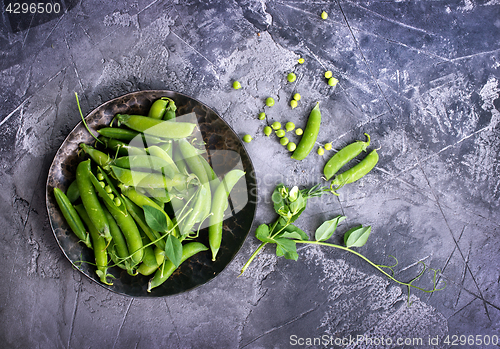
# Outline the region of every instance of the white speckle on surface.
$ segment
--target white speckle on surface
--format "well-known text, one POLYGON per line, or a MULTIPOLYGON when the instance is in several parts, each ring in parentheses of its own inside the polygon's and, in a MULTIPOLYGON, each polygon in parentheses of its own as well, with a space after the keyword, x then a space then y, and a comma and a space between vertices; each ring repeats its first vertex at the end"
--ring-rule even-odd
POLYGON ((138 15, 131 15, 127 13, 114 12, 114 13, 110 15, 106 15, 104 19, 104 24, 107 26, 120 25, 118 26, 127 27, 132 25, 139 29, 138 19, 138 15))

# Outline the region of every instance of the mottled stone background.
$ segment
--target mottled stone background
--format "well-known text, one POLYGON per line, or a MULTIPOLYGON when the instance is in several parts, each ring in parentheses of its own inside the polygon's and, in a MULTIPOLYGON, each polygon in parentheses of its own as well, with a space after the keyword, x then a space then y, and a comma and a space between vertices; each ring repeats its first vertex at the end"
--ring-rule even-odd
MULTIPOLYGON (((361 336, 378 339, 423 339, 423 345, 376 345, 347 343, 349 348, 447 348, 445 336, 500 336, 500 176, 498 163, 500 150, 500 1, 350 1, 224 0, 210 1, 122 1, 57 0, 63 8, 58 15, 8 14, 4 3, 0 25, 0 277, 0 340, 2 348, 242 348, 339 347, 334 345, 293 345, 291 338, 345 338, 361 336), (265 250, 239 279, 239 270, 258 244, 252 232, 235 259, 216 279, 190 292, 160 299, 129 298, 111 293, 80 274, 64 257, 53 237, 45 207, 45 186, 48 169, 56 150, 79 119, 74 92, 80 95, 84 114, 113 97, 143 89, 169 89, 188 94, 217 110, 239 135, 250 133, 256 139, 246 146, 256 168, 259 184, 259 202, 254 228, 275 218, 269 199, 275 184, 309 186, 321 181, 321 168, 328 158, 312 154, 302 162, 293 161, 278 141, 264 137, 258 113, 265 110, 269 121, 292 121, 303 127, 314 103, 319 100, 323 117, 318 143, 332 142, 335 150, 370 133, 373 148, 380 148, 380 162, 371 174, 356 184, 342 188, 339 198, 331 195, 312 200, 297 224, 311 235, 323 220, 342 214, 348 217, 331 240, 340 242, 341 234, 356 224, 372 225, 370 241, 358 250, 379 264, 392 264, 391 254, 399 259, 394 276, 408 281, 419 272, 419 260, 442 272, 437 276, 448 288, 434 294, 414 291, 408 308, 406 289, 387 279, 354 255, 321 247, 300 247, 298 262, 275 258, 272 248, 265 250), (324 71, 330 69, 340 82, 334 89, 326 84, 324 71), (303 97, 294 111, 287 104, 295 91, 303 97), (264 108, 264 99, 272 95, 276 101, 274 108, 264 108), (286 74, 294 70, 298 78, 292 85, 286 81, 286 74), (235 92, 230 85, 237 78, 244 88, 235 92), (439 336, 439 345, 429 345, 428 338, 439 336), (319 17, 322 10, 330 15, 325 21, 319 17), (303 65, 296 64, 299 57, 306 59, 303 65)), ((466 344, 452 348, 498 347, 466 344)), ((426 276, 419 285, 430 286, 431 278, 426 276)))

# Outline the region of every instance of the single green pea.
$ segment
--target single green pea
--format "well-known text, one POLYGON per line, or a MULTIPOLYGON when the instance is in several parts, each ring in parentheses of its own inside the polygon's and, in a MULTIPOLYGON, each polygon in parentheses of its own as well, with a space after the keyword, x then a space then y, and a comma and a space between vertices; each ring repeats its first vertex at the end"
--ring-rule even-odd
POLYGON ((113 201, 116 206, 120 206, 121 205, 121 201, 119 197, 115 197, 113 200, 113 201))
POLYGON ((261 112, 260 114, 259 112, 259 118, 258 116, 259 120, 264 120, 266 116, 265 112, 261 112))
POLYGON ((317 154, 321 156, 324 154, 324 149, 321 147, 319 147, 317 151, 317 154))
POLYGON ((241 85, 239 81, 234 81, 233 84, 233 88, 236 89, 236 90, 241 88, 241 85))
POLYGON ((289 139, 286 137, 284 137, 280 139, 280 144, 284 146, 285 146, 289 143, 289 139))
POLYGON ((263 132, 264 130, 264 134, 267 136, 269 136, 272 132, 272 128, 269 126, 265 126, 263 132))
POLYGON ((272 107, 275 103, 274 99, 272 97, 268 97, 266 100, 266 104, 268 107, 272 107))
POLYGON ((334 78, 336 77, 331 77, 330 79, 329 77, 328 84, 328 85, 333 86, 334 86, 338 83, 338 79, 334 78))
POLYGON ((298 102, 294 99, 293 98, 290 102, 290 105, 292 109, 296 108, 298 106, 298 102))
POLYGON ((296 135, 300 135, 299 136, 303 134, 303 130, 301 128, 297 128, 295 131, 296 135))
POLYGON ((328 18, 328 15, 324 10, 321 14, 321 18, 325 20, 326 19, 328 18))
POLYGON ((305 62, 304 58, 299 58, 298 61, 299 64, 303 64, 305 62))
POLYGON ((285 131, 282 129, 280 129, 276 131, 277 138, 278 137, 280 138, 285 136, 285 131))
POLYGON ((326 150, 330 150, 332 149, 332 145, 331 143, 327 143, 324 145, 324 149, 326 150))
POLYGON ((326 79, 330 79, 333 75, 334 74, 330 71, 326 71, 324 74, 324 75, 326 79))
POLYGON ((102 173, 98 173, 97 175, 97 179, 100 181, 103 181, 104 179, 104 177, 102 173))
POLYGON ((277 130, 281 128, 281 123, 277 121, 276 121, 270 126, 275 130, 277 130))
POLYGON ((103 189, 106 185, 106 183, 102 181, 99 181, 99 183, 103 189))
POLYGON ((301 99, 301 95, 299 93, 295 93, 293 97, 294 100, 299 101, 301 99))
POLYGON ((108 193, 108 197, 112 200, 114 200, 115 196, 114 197, 113 193, 108 193))
POLYGON ((288 151, 289 151, 293 152, 296 148, 296 144, 292 142, 289 142, 287 145, 287 147, 288 151))
POLYGON ((292 122, 287 122, 285 126, 285 128, 287 132, 291 131, 295 128, 295 124, 292 122))
POLYGON ((287 80, 291 83, 295 81, 296 79, 296 75, 292 72, 287 75, 287 80))
POLYGON ((108 194, 112 193, 112 188, 108 185, 107 184, 104 188, 107 194, 108 192, 108 194))
POLYGON ((250 143, 252 140, 253 139, 251 135, 247 134, 244 136, 243 137, 243 141, 247 143, 250 143))

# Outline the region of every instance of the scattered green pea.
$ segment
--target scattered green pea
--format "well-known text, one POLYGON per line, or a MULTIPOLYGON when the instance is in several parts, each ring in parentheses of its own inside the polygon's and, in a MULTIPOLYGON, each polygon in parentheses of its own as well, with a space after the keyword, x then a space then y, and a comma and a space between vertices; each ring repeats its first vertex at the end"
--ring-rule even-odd
POLYGON ((275 103, 274 99, 272 97, 268 97, 266 100, 266 104, 268 107, 272 107, 275 103))
POLYGON ((328 15, 324 10, 321 14, 321 18, 325 20, 326 19, 328 18, 328 15))
POLYGON ((324 74, 324 75, 326 79, 330 79, 333 75, 334 74, 330 71, 326 71, 324 74))
POLYGON ((292 142, 289 142, 287 145, 287 147, 288 151, 289 151, 293 152, 296 148, 296 144, 292 142))
POLYGON ((250 143, 252 140, 253 139, 251 135, 247 134, 243 136, 243 141, 247 143, 250 143))
POLYGON ((292 109, 296 108, 298 105, 297 101, 294 99, 293 98, 290 102, 290 105, 292 109))
POLYGON ((297 128, 295 131, 296 135, 300 135, 299 136, 303 134, 303 130, 301 128, 297 128))
POLYGON ((121 201, 119 197, 115 197, 113 201, 116 206, 120 206, 121 205, 121 201))
POLYGON ((295 124, 292 122, 287 122, 285 126, 285 128, 287 132, 291 131, 295 128, 295 124))
POLYGON ((294 100, 299 101, 301 99, 301 95, 299 93, 295 93, 293 97, 294 100))
POLYGON ((305 62, 304 58, 299 58, 298 61, 299 64, 303 64, 305 62))
POLYGON ((292 72, 288 74, 287 79, 290 83, 294 82, 296 79, 296 75, 292 72))
POLYGON ((264 120, 266 116, 265 112, 261 112, 260 114, 259 112, 259 120, 264 120))
POLYGON ((317 151, 317 154, 321 156, 324 154, 324 150, 323 147, 319 147, 317 151))
POLYGON ((284 146, 285 146, 289 143, 289 139, 286 137, 284 137, 280 139, 280 144, 284 146))
POLYGON ((279 138, 284 137, 286 132, 282 129, 280 129, 276 131, 277 138, 278 136, 279 138))
POLYGON ((279 130, 281 127, 281 123, 277 121, 276 121, 270 126, 275 130, 279 130))
POLYGON ((264 134, 267 136, 269 136, 272 132, 272 128, 269 126, 265 126, 263 132, 264 130, 264 134))
POLYGON ((239 81, 234 81, 233 84, 233 88, 236 89, 236 90, 241 88, 241 85, 239 81))
POLYGON ((328 84, 328 85, 333 86, 334 86, 338 83, 338 79, 334 78, 336 77, 331 77, 330 79, 329 77, 328 84))
POLYGON ((332 149, 332 145, 331 143, 327 143, 324 145, 324 149, 326 150, 330 150, 332 149))

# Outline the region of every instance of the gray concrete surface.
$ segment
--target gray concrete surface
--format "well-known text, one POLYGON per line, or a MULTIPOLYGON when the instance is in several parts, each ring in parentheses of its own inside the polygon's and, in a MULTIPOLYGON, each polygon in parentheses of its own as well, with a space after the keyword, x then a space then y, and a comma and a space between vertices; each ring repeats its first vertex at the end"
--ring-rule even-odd
MULTIPOLYGON (((500 1, 277 1, 253 0, 215 1, 62 1, 62 14, 50 17, 8 14, 3 7, 0 28, 0 241, 0 347, 5 348, 474 348, 499 347, 477 340, 500 337, 500 216, 499 212, 500 92, 500 1), (252 133, 254 141, 247 145, 259 178, 259 203, 254 228, 234 261, 214 280, 190 292, 159 299, 130 298, 108 292, 73 269, 61 252, 52 234, 45 207, 45 184, 48 168, 59 145, 79 120, 73 92, 80 94, 84 114, 113 97, 141 89, 170 89, 193 96, 218 111, 238 134, 252 133), (408 281, 418 272, 418 260, 442 271, 438 277, 448 288, 435 294, 413 291, 411 308, 406 305, 407 289, 389 280, 354 255, 321 247, 300 247, 298 262, 276 258, 271 248, 265 250, 241 278, 238 271, 259 243, 252 233, 257 225, 276 219, 269 201, 275 184, 309 186, 321 181, 321 169, 327 158, 312 154, 302 162, 293 161, 283 147, 262 135, 263 122, 256 115, 266 109, 269 121, 293 121, 302 127, 314 102, 319 101, 324 116, 318 143, 332 142, 336 150, 369 132, 374 147, 380 147, 380 160, 375 170, 360 182, 342 189, 339 197, 327 196, 313 200, 296 224, 312 235, 322 221, 342 213, 349 218, 332 240, 340 240, 341 233, 354 224, 372 225, 372 237, 359 251, 379 264, 391 263, 390 254, 399 258, 395 276, 408 281), (327 85, 322 75, 328 69, 341 81, 334 89, 327 85), (339 346, 332 340, 361 336, 380 342, 347 342, 339 346), (287 104, 295 91, 303 97, 294 111, 287 104), (307 345, 307 338, 332 339, 329 343, 307 345), (299 79, 293 84, 286 82, 286 73, 294 71, 299 79), (267 96, 277 99, 272 109, 262 107, 267 96), (235 78, 244 86, 236 92, 230 86, 235 78), (460 335, 474 341, 462 345, 460 335), (319 17, 322 10, 330 15, 325 21, 319 17), (303 65, 296 64, 299 57, 306 59, 303 65), (397 346, 397 339, 409 341, 397 346), (381 343, 390 338, 394 344, 381 343)), ((421 285, 428 286, 431 279, 424 278, 421 285)))

